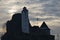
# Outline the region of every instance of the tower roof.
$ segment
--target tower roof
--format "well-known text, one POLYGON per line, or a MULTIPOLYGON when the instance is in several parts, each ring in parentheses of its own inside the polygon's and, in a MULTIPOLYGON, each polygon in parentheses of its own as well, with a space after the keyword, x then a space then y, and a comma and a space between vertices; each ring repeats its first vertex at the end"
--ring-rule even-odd
POLYGON ((26 9, 26 7, 23 7, 23 9, 26 9))
POLYGON ((24 11, 28 11, 26 7, 23 7, 23 9, 24 11))
POLYGON ((50 30, 46 24, 47 23, 43 22, 40 28, 41 29, 49 29, 50 30))

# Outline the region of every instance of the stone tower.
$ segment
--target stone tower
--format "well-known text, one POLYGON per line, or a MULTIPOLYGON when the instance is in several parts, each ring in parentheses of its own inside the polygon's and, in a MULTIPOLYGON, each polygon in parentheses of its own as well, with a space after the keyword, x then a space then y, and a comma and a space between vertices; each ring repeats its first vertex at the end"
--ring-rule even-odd
POLYGON ((29 33, 29 20, 28 15, 28 11, 26 7, 24 7, 22 11, 22 32, 27 33, 29 33))

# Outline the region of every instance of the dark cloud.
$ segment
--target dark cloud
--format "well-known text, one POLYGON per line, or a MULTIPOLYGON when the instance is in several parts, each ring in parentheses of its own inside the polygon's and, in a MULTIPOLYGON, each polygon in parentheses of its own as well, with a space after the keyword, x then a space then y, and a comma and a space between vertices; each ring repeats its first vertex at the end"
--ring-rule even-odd
POLYGON ((40 18, 42 17, 38 18, 36 18, 32 17, 29 19, 32 21, 37 21, 37 20, 38 19, 38 21, 51 21, 58 19, 58 18, 49 17, 47 18, 40 18))
POLYGON ((45 12, 49 14, 49 15, 52 14, 53 16, 57 16, 60 17, 60 1, 54 0, 53 1, 47 4, 43 5, 45 8, 42 10, 45 12))

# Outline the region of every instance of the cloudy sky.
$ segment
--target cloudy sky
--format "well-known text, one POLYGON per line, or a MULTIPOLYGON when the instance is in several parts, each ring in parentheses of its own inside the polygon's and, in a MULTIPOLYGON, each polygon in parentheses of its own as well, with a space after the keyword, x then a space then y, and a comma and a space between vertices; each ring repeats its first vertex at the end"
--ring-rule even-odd
POLYGON ((45 21, 46 21, 46 24, 50 27, 48 28, 55 29, 56 29, 56 32, 59 27, 60 29, 60 0, 0 0, 0 28, 1 30, 0 31, 2 31, 1 27, 2 29, 5 22, 6 24, 6 21, 11 19, 12 15, 17 12, 21 12, 23 7, 26 6, 29 11, 29 16, 30 22, 32 26, 35 25, 41 26, 42 22, 45 21), (39 20, 37 22, 37 17, 39 20))

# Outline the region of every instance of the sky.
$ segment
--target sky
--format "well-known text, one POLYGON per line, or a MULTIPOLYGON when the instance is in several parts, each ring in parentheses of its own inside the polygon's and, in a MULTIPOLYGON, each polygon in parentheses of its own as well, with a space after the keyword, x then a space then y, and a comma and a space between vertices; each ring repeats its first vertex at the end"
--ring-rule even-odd
POLYGON ((60 0, 0 0, 0 31, 4 31, 1 29, 5 27, 3 27, 6 22, 11 19, 12 15, 15 13, 21 13, 22 10, 24 6, 28 8, 27 9, 29 10, 29 19, 32 26, 37 25, 40 27, 43 21, 45 21, 49 28, 55 31, 56 33, 60 33, 59 29, 60 31, 59 27, 60 29, 60 0), (37 17, 39 20, 37 22, 37 17), (57 32, 57 31, 58 31, 59 32, 57 32))

